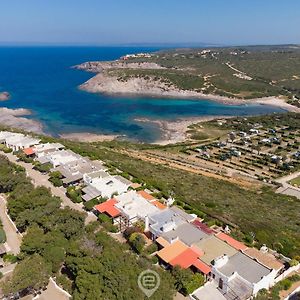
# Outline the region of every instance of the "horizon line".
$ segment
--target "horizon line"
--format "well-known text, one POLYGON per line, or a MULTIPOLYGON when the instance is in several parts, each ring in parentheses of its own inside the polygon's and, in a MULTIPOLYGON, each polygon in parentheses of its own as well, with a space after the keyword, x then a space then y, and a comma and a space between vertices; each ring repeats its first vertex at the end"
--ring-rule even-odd
POLYGON ((184 47, 182 48, 191 47, 200 47, 198 48, 207 47, 239 47, 244 46, 242 47, 253 46, 282 46, 295 45, 299 46, 300 43, 245 43, 237 44, 233 43, 223 44, 212 43, 198 42, 170 42, 166 43, 160 42, 143 42, 121 43, 102 43, 104 44, 96 43, 73 43, 47 42, 0 42, 0 46, 23 47, 84 47, 167 47, 184 47))

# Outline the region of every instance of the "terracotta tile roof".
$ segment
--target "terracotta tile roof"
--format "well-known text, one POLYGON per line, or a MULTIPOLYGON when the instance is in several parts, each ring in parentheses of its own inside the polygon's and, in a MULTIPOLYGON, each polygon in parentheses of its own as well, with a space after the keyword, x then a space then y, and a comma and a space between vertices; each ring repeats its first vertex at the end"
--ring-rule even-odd
POLYGON ((177 241, 169 245, 163 249, 157 252, 157 254, 164 262, 168 263, 176 257, 183 252, 189 248, 185 245, 185 244, 180 241, 177 241))
POLYGON ((136 192, 145 199, 149 201, 154 200, 156 199, 151 195, 143 190, 136 192))
POLYGON ((270 253, 266 253, 262 252, 255 248, 249 248, 244 251, 244 253, 247 255, 255 259, 267 267, 272 269, 279 270, 284 267, 284 264, 279 261, 275 258, 275 256, 270 253))
POLYGON ((115 205, 117 202, 117 200, 113 198, 109 200, 107 200, 107 201, 97 205, 94 208, 100 212, 101 213, 106 213, 113 218, 118 216, 119 214, 120 216, 120 212, 115 206, 115 205))
POLYGON ((195 267, 204 274, 206 274, 206 275, 210 273, 211 271, 211 267, 210 267, 200 260, 198 258, 193 264, 194 268, 195 267))
POLYGON ((149 202, 152 204, 161 210, 162 210, 168 207, 156 200, 149 202))
POLYGON ((188 268, 196 262, 199 256, 197 252, 196 252, 192 250, 194 249, 188 248, 173 259, 170 261, 170 265, 175 266, 177 265, 184 269, 186 269, 188 268))
POLYGON ((203 231, 204 232, 208 234, 212 234, 216 232, 205 224, 200 221, 201 220, 196 219, 196 220, 191 223, 198 228, 198 229, 203 231))
POLYGON ((170 245, 170 243, 162 237, 158 237, 156 240, 156 242, 165 248, 166 247, 170 245))
POLYGON ((201 249, 194 245, 190 247, 192 248, 191 249, 198 254, 198 257, 202 257, 200 256, 204 255, 204 253, 201 249))
POLYGON ((33 148, 26 148, 22 150, 24 151, 23 152, 27 155, 33 155, 35 152, 33 148))
POLYGON ((226 242, 231 246, 237 250, 241 250, 243 251, 247 249, 248 247, 242 243, 238 241, 226 234, 222 232, 220 232, 216 234, 217 237, 222 240, 226 242))

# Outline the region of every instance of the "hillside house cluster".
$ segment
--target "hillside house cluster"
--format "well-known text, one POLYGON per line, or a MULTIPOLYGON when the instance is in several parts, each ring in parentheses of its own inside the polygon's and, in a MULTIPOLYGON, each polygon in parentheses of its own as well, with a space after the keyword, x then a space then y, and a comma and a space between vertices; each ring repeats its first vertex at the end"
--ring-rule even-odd
POLYGON ((226 234, 226 230, 210 228, 195 215, 187 212, 173 204, 174 200, 170 199, 164 201, 156 199, 149 191, 132 189, 132 182, 119 175, 112 175, 108 173, 104 164, 100 161, 93 161, 77 154, 58 143, 48 143, 42 144, 39 140, 24 135, 5 132, 0 132, 0 142, 14 150, 21 150, 27 155, 32 157, 41 164, 51 164, 51 171, 58 171, 62 174, 64 186, 81 184, 83 186, 82 193, 82 200, 86 202, 101 196, 103 202, 94 206, 94 213, 107 215, 121 232, 141 221, 144 225, 144 235, 158 245, 158 250, 155 254, 158 258, 160 265, 167 270, 177 266, 203 274, 207 282, 204 286, 199 288, 191 295, 191 299, 248 299, 263 289, 268 289, 274 285, 277 277, 286 270, 286 265, 278 259, 265 247, 260 250, 250 248, 226 234), (207 295, 215 295, 210 298, 202 298, 203 293, 207 295))
POLYGON ((221 231, 216 231, 210 228, 198 219, 196 215, 189 214, 177 206, 166 206, 144 191, 130 191, 106 201, 96 206, 95 211, 106 214, 113 219, 114 224, 118 224, 121 231, 133 225, 138 221, 142 221, 145 225, 144 234, 155 242, 159 248, 156 254, 162 267, 166 269, 172 268, 177 265, 184 269, 190 268, 194 272, 198 272, 204 275, 207 281, 215 283, 216 292, 220 293, 225 299, 233 296, 237 299, 247 299, 256 294, 262 288, 268 289, 275 284, 275 278, 283 272, 285 265, 269 252, 250 248, 221 231))

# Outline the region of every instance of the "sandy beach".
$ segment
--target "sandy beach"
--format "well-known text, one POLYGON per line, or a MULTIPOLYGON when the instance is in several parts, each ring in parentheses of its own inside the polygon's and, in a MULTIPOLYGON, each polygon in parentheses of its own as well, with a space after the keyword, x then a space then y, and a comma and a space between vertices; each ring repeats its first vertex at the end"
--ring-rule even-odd
POLYGON ((83 133, 68 133, 59 135, 60 138, 67 139, 72 141, 87 142, 96 142, 111 141, 119 137, 118 135, 107 135, 90 133, 86 132, 81 132, 83 133))

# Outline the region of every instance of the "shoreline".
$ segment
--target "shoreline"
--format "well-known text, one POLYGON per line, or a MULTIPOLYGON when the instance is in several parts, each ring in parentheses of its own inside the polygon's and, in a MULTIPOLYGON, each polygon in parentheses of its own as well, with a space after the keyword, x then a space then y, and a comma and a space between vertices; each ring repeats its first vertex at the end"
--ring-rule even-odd
POLYGON ((225 116, 222 115, 218 116, 204 116, 200 117, 182 118, 173 121, 159 120, 153 120, 145 118, 137 118, 133 121, 144 123, 150 123, 158 125, 158 126, 162 133, 162 137, 156 141, 149 143, 152 144, 159 145, 164 146, 164 145, 180 143, 187 141, 188 137, 187 131, 189 126, 195 124, 214 120, 219 119, 228 119, 236 117, 234 116, 225 116))
MULTIPOLYGON (((155 89, 151 90, 138 90, 132 92, 112 91, 113 90, 107 91, 102 87, 97 86, 96 83, 90 83, 98 76, 96 75, 86 82, 80 85, 79 89, 89 93, 100 94, 104 94, 113 97, 121 96, 122 97, 135 97, 133 98, 143 97, 158 98, 188 100, 199 100, 197 101, 207 100, 219 103, 226 105, 254 105, 252 104, 267 105, 277 107, 290 112, 295 112, 300 113, 300 108, 295 106, 288 103, 282 98, 278 96, 274 96, 258 98, 249 99, 233 98, 212 94, 205 94, 197 92, 189 91, 178 90, 174 89, 174 90, 163 91, 155 89)), ((112 88, 116 89, 116 85, 112 88)), ((102 75, 101 73, 97 75, 102 75)))
POLYGON ((24 116, 29 116, 33 113, 30 110, 22 108, 16 109, 10 109, 5 107, 1 107, 0 110, 0 124, 4 126, 15 128, 22 129, 26 131, 35 133, 40 134, 44 134, 43 129, 43 125, 39 121, 27 118, 24 116))
POLYGON ((86 142, 90 143, 97 142, 112 141, 120 137, 120 135, 109 135, 98 133, 100 134, 85 132, 75 132, 71 133, 65 133, 59 134, 59 137, 63 139, 66 139, 72 141, 82 142, 86 142))

